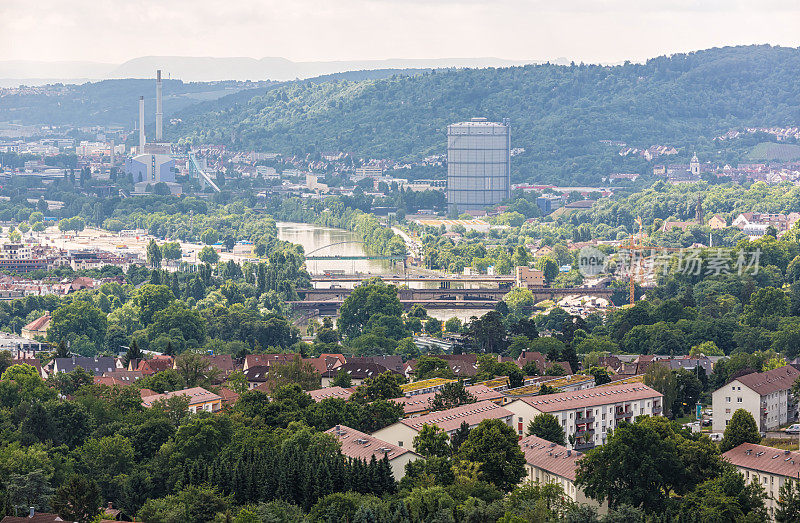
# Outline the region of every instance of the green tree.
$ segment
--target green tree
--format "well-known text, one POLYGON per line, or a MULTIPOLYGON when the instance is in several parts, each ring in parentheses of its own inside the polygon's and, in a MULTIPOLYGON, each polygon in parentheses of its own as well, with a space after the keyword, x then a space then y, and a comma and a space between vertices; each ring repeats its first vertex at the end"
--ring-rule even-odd
POLYGON ((157 269, 161 267, 162 257, 162 253, 160 248, 154 239, 151 239, 148 245, 146 250, 147 260, 148 264, 153 268, 157 269))
POLYGON ((140 510, 138 516, 143 521, 165 523, 206 523, 214 520, 217 514, 226 510, 230 504, 229 500, 218 492, 215 488, 207 486, 193 486, 187 486, 176 494, 169 495, 163 498, 149 499, 140 510))
POLYGON ((762 367, 762 372, 764 372, 782 367, 784 367, 788 365, 787 361, 783 358, 779 357, 775 357, 767 360, 762 367))
POLYGON ((147 326, 151 324, 156 313, 165 309, 171 304, 174 299, 173 295, 169 288, 165 285, 156 285, 148 283, 140 287, 134 294, 131 299, 133 303, 139 310, 139 321, 142 325, 147 326))
POLYGON ((239 394, 243 394, 249 390, 249 384, 245 375, 241 370, 236 370, 226 377, 226 381, 225 386, 229 388, 235 392, 239 394))
POLYGON ((107 325, 106 314, 88 302, 77 300, 55 309, 52 314, 47 336, 48 341, 57 343, 63 340, 72 341, 81 335, 85 336, 99 347, 103 346, 107 325))
POLYGON ((534 435, 554 443, 561 445, 565 445, 565 433, 560 423, 556 417, 548 413, 543 413, 534 417, 530 422, 527 428, 527 435, 534 435))
POLYGON ((800 486, 797 480, 787 480, 780 488, 778 498, 776 499, 777 507, 774 516, 776 521, 780 523, 787 523, 800 521, 800 486))
POLYGON ((214 248, 209 245, 205 245, 199 252, 198 255, 198 259, 205 264, 214 265, 219 261, 219 255, 214 248))
POLYGON ((182 257, 182 253, 181 246, 179 242, 166 242, 160 246, 161 252, 163 259, 170 260, 180 260, 182 257))
POLYGON ((439 390, 435 393, 433 398, 430 403, 431 407, 431 411, 436 411, 450 409, 461 405, 474 403, 478 400, 467 391, 462 381, 459 381, 447 383, 439 390))
POLYGON ((467 439, 461 446, 459 450, 459 457, 465 460, 479 463, 480 477, 484 480, 493 484, 503 491, 510 491, 525 475, 525 458, 518 443, 517 435, 513 429, 505 423, 499 420, 484 420, 478 426, 471 430, 467 439))
POLYGON ((448 457, 450 453, 449 438, 447 433, 435 425, 424 424, 417 435, 413 438, 413 445, 416 452, 427 458, 434 457, 448 457))
POLYGON ((462 327, 462 323, 460 319, 456 317, 452 317, 445 322, 445 331, 451 333, 459 333, 462 327))
POLYGON ((556 260, 550 257, 541 257, 535 262, 535 267, 543 272, 544 280, 549 283, 555 280, 559 273, 559 268, 558 264, 556 260))
POLYGON ((436 318, 430 317, 425 323, 425 333, 435 336, 440 336, 442 329, 442 322, 436 318))
POLYGON ((673 371, 665 365, 656 362, 650 365, 647 369, 644 376, 644 384, 663 394, 664 398, 664 403, 665 415, 672 415, 671 410, 678 393, 677 387, 678 385, 673 371))
POLYGON ((95 481, 82 475, 72 475, 67 482, 58 488, 50 503, 53 510, 65 521, 74 521, 80 523, 88 523, 99 515, 101 499, 99 487, 95 481))
POLYGON ((720 448, 721 452, 725 452, 738 446, 743 443, 760 443, 761 437, 756 422, 751 413, 743 409, 737 409, 725 429, 723 434, 723 438, 720 444, 720 448))
POLYGON ((339 371, 333 379, 330 386, 338 386, 344 388, 349 388, 352 384, 352 379, 350 374, 343 371, 339 371))
POLYGON ((387 371, 377 376, 365 379, 362 384, 357 387, 351 399, 356 401, 369 402, 377 400, 387 400, 400 397, 404 394, 399 386, 405 381, 402 375, 387 371))
POLYGON ((209 246, 215 244, 219 241, 219 235, 217 231, 212 228, 207 228, 201 235, 201 240, 205 245, 209 246))
POLYGON ((363 333, 371 317, 376 314, 399 317, 402 315, 403 309, 397 296, 397 291, 396 287, 388 285, 379 280, 375 281, 368 280, 354 290, 344 301, 340 309, 340 316, 337 322, 338 330, 352 339, 363 333))
POLYGON ((175 368, 182 379, 187 388, 196 387, 202 387, 207 388, 211 387, 220 374, 220 370, 214 366, 210 366, 207 360, 200 354, 192 352, 184 352, 175 359, 175 368))

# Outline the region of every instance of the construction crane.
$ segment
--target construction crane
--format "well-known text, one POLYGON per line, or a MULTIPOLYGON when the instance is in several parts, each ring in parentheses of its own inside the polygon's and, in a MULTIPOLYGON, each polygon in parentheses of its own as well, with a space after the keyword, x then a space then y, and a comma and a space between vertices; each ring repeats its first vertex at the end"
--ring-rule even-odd
MULTIPOLYGON (((647 235, 643 231, 643 223, 642 219, 639 215, 634 222, 638 227, 638 233, 631 234, 628 245, 620 248, 631 250, 631 259, 634 251, 654 250, 674 252, 684 250, 681 248, 655 247, 650 245, 644 245, 638 242, 647 235)), ((634 272, 633 263, 632 258, 629 277, 629 302, 632 307, 635 301, 635 278, 637 274, 641 273, 641 265, 638 271, 634 272)))

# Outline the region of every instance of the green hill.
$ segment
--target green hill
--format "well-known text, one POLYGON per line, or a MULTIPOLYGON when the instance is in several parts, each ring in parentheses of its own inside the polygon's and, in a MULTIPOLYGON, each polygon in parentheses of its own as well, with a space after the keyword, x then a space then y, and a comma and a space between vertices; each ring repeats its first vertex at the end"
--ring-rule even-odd
POLYGON ((753 161, 777 161, 786 162, 800 159, 800 145, 765 142, 757 145, 747 154, 747 159, 753 161))
MULTIPOLYGON (((583 65, 561 66, 548 64, 499 69, 439 70, 412 77, 402 75, 378 80, 285 84, 260 95, 226 104, 224 100, 186 110, 179 115, 184 123, 172 129, 173 137, 283 153, 342 150, 365 156, 414 159, 445 151, 445 125, 476 116, 511 119, 513 147, 525 147, 525 153, 514 158, 514 180, 574 184, 597 183, 603 175, 613 172, 647 172, 652 166, 639 157, 619 157, 618 148, 601 144, 601 140, 622 141, 638 148, 663 143, 681 148, 681 158, 671 157, 670 161, 687 161, 694 149, 706 160, 719 148, 711 140, 721 132, 747 125, 796 125, 800 118, 800 49, 763 46, 749 46, 714 49, 651 59, 647 63, 612 66, 583 65)), ((737 161, 735 155, 723 161, 737 161)))

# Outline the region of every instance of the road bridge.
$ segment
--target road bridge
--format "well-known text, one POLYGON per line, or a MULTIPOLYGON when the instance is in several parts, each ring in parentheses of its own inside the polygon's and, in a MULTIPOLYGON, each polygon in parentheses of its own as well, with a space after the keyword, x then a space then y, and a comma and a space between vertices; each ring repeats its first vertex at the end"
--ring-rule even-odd
POLYGON ((459 275, 443 276, 413 276, 391 275, 325 275, 323 276, 313 276, 310 283, 346 283, 361 282, 367 279, 378 277, 385 282, 390 283, 422 282, 437 283, 443 282, 450 283, 516 283, 516 277, 507 275, 493 276, 482 275, 478 276, 463 276, 459 275))
MULTIPOLYGON (((406 309, 415 304, 419 304, 429 308, 484 308, 493 309, 509 290, 496 288, 490 289, 407 289, 398 289, 398 297, 406 309)), ((353 289, 339 288, 330 289, 298 289, 298 294, 304 297, 303 301, 289 302, 294 309, 317 309, 334 312, 353 291, 353 289)), ((530 289, 536 302, 548 299, 556 299, 567 296, 589 296, 609 299, 613 293, 614 289, 603 287, 584 287, 562 288, 536 287, 530 289)))

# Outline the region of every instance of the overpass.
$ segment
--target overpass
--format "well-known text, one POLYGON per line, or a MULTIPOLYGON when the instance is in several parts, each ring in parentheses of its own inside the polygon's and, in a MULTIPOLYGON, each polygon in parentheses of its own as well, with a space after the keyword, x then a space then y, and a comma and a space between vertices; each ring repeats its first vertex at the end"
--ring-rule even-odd
POLYGON ((465 276, 460 275, 438 276, 412 276, 390 275, 326 275, 322 276, 313 276, 310 283, 334 283, 339 282, 344 283, 361 282, 367 279, 378 277, 385 282, 390 283, 422 282, 439 283, 443 282, 448 283, 516 283, 516 276, 508 275, 487 275, 465 276))
MULTIPOLYGON (((398 297, 405 308, 409 309, 413 304, 419 304, 429 308, 482 309, 493 309, 509 290, 497 288, 485 289, 445 289, 398 289, 398 297)), ((318 309, 322 311, 335 312, 347 297, 352 293, 354 289, 338 288, 330 289, 298 289, 297 291, 305 300, 289 302, 293 309, 318 309)), ((603 287, 583 287, 561 288, 535 287, 530 289, 536 302, 548 299, 556 299, 567 296, 589 296, 609 299, 613 293, 614 289, 603 287)))
POLYGON ((212 179, 201 167, 194 154, 195 153, 189 153, 189 170, 191 175, 199 180, 202 190, 209 186, 216 192, 220 192, 220 189, 212 179))

